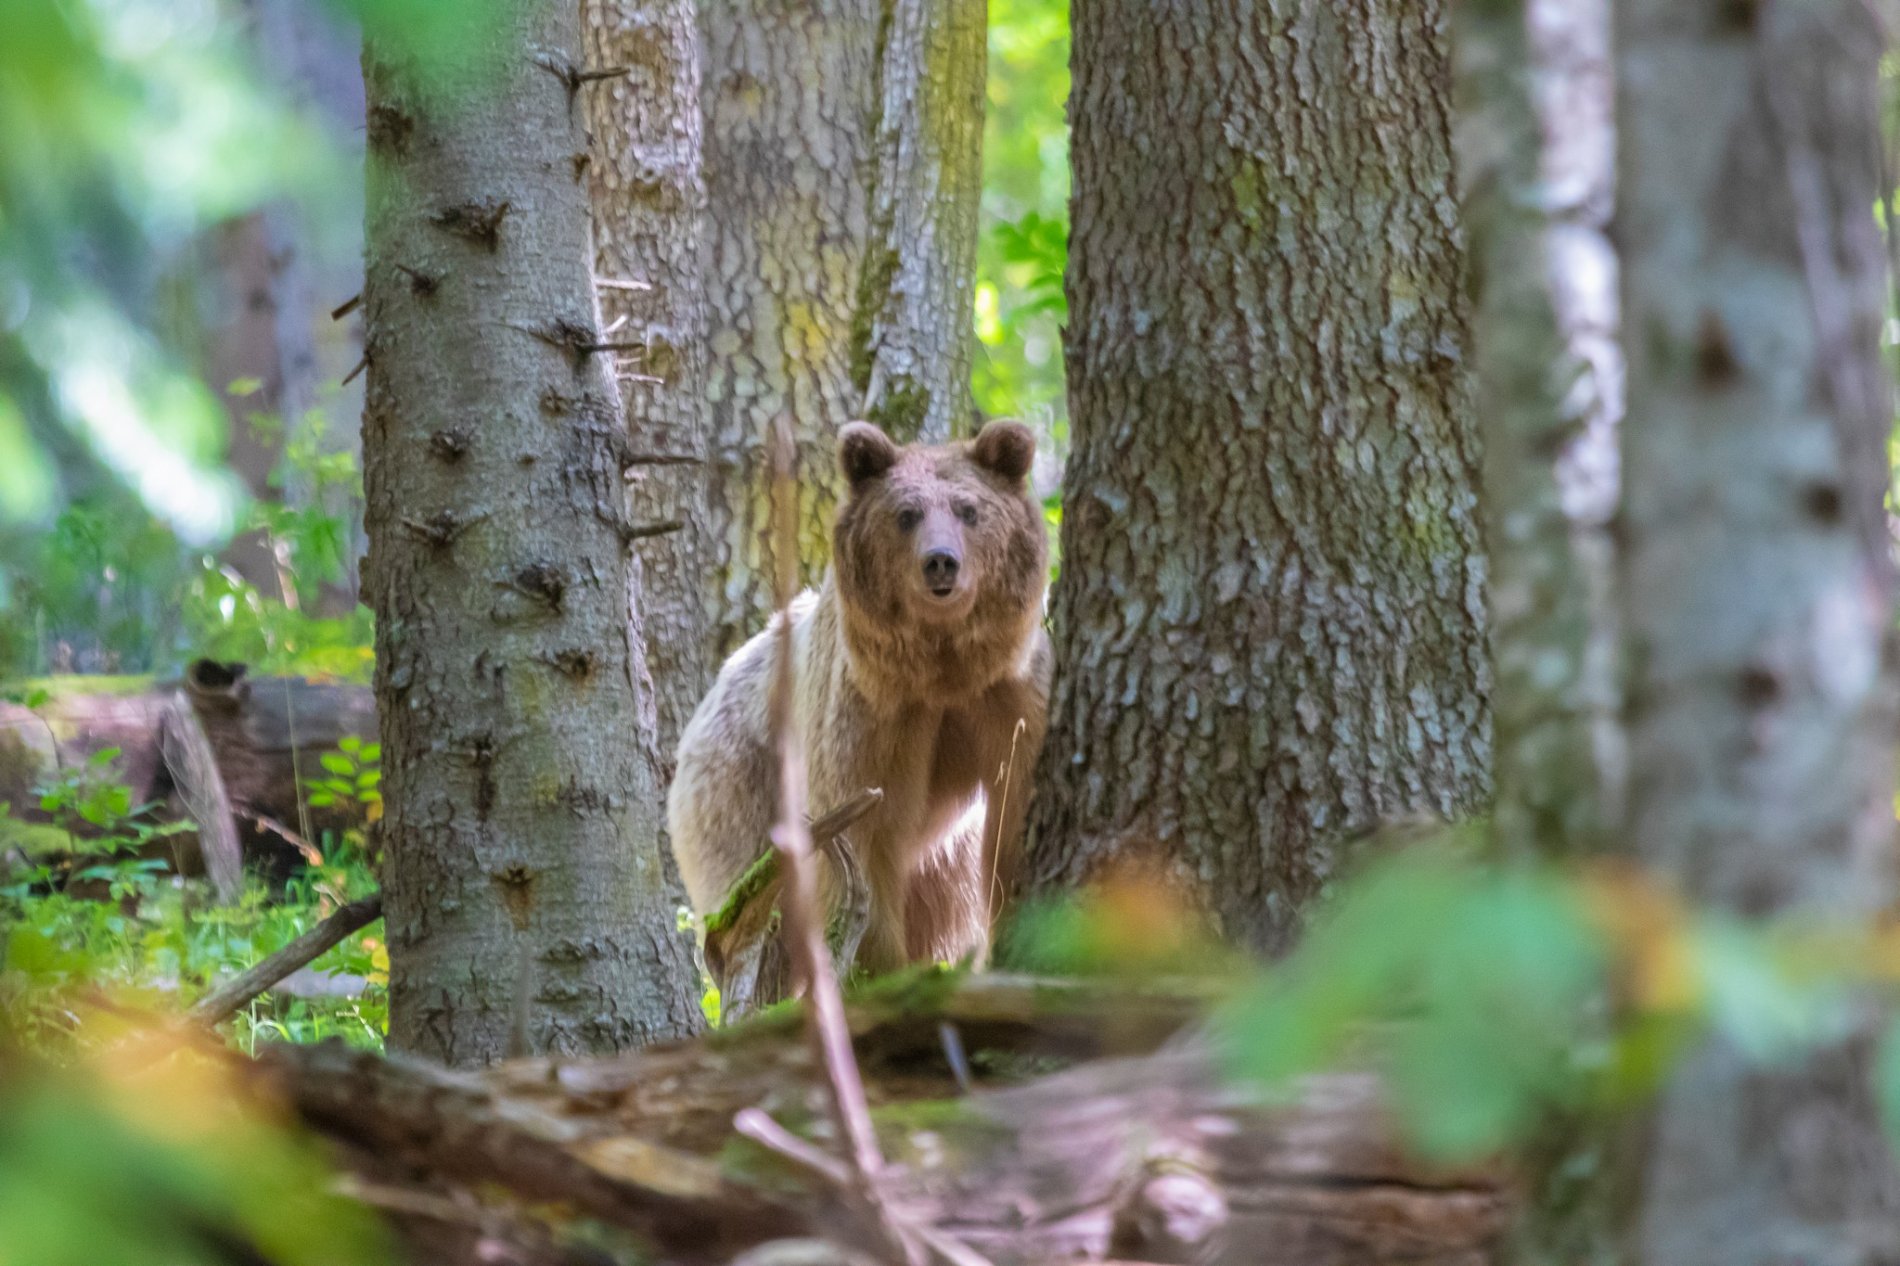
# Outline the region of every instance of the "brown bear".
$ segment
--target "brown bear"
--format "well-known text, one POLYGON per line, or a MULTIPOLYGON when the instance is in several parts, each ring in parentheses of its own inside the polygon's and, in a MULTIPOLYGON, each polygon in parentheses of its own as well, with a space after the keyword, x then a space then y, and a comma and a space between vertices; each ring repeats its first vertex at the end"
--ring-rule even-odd
MULTIPOLYGON (((969 442, 901 448, 874 425, 854 421, 840 430, 838 453, 848 489, 836 519, 832 566, 820 589, 803 593, 791 605, 796 731, 803 746, 812 813, 826 813, 871 786, 884 798, 846 834, 870 889, 870 920, 856 961, 874 972, 921 960, 983 956, 1007 858, 1022 832, 1027 786, 1044 728, 1051 651, 1041 620, 1048 571, 1045 521, 1027 486, 1035 439, 1021 424, 996 421, 969 442)), ((710 912, 766 845, 777 806, 777 762, 767 737, 768 693, 775 653, 775 623, 732 655, 683 733, 667 813, 673 847, 694 908, 710 912)))

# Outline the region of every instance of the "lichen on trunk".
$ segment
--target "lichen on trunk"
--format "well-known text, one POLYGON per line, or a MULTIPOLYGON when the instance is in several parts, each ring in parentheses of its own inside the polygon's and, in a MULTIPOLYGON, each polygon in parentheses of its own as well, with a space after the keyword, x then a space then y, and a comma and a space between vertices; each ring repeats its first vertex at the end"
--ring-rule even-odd
POLYGON ((791 10, 769 0, 728 0, 701 8, 706 175, 709 209, 705 245, 708 327, 710 583, 716 602, 713 652, 723 657, 761 627, 770 608, 771 569, 761 537, 768 515, 764 436, 780 416, 792 421, 800 475, 798 545, 801 580, 814 582, 826 565, 837 494, 832 438, 843 422, 877 420, 899 441, 946 439, 970 417, 971 306, 979 192, 985 10, 980 0, 823 0, 791 10))

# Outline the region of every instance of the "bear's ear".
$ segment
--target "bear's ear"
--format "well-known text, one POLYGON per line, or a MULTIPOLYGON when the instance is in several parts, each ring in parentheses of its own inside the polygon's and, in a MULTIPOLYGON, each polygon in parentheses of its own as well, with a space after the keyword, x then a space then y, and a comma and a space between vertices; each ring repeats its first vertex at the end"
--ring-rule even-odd
POLYGON ((1007 479, 1019 480, 1028 474, 1034 458, 1035 440, 1032 432, 1020 422, 997 420, 987 423, 972 444, 971 455, 977 464, 1007 479))
POLYGON ((846 423, 839 433, 838 449, 840 468, 853 487, 883 474, 895 464, 899 456, 897 445, 875 425, 860 421, 846 423))

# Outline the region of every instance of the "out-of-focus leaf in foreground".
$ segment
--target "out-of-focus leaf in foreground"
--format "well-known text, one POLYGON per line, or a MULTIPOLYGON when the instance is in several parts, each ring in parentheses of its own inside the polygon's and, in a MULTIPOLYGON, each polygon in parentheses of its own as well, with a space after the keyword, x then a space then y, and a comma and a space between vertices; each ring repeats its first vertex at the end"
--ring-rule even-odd
POLYGON ((57 1067, 9 1049, 0 1054, 0 1266, 218 1266, 236 1260, 263 1260, 278 1266, 375 1266, 389 1260, 383 1229, 360 1207, 330 1193, 331 1176, 312 1144, 290 1132, 235 1078, 229 1055, 202 1052, 160 1037, 129 1035, 126 1041, 74 1067, 57 1067))

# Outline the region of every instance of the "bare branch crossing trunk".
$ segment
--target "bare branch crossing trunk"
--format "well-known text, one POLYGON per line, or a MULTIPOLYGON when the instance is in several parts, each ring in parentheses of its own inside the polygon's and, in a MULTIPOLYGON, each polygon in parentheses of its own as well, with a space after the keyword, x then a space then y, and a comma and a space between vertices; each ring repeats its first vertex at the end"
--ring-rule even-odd
POLYGON ((636 677, 643 660, 622 473, 628 443, 591 285, 579 6, 572 0, 522 0, 433 91, 367 52, 371 177, 364 307, 369 373, 364 421, 370 592, 377 616, 377 691, 383 740, 385 899, 391 958, 390 1048, 454 1064, 485 1064, 518 1047, 561 1055, 619 1050, 698 1027, 692 967, 659 851, 660 798, 637 725, 636 677))
POLYGON ((1403 815, 1461 816, 1480 807, 1487 792, 1489 675, 1477 499, 1477 445, 1466 397, 1463 256, 1452 189, 1445 5, 1377 0, 1346 16, 1329 5, 1098 0, 1075 11, 1068 362, 1073 431, 1054 610, 1057 671, 1026 864, 1032 891, 1063 891, 1112 862, 1152 854, 1201 895, 1230 937, 1266 950, 1285 945, 1338 861, 1341 838, 1403 815))
POLYGON ((707 483, 713 519, 710 583, 718 600, 713 646, 716 661, 761 627, 771 609, 772 569, 762 541, 769 516, 765 435, 781 416, 791 420, 800 460, 798 543, 801 583, 815 582, 826 561, 838 492, 832 455, 836 429, 851 419, 875 421, 901 443, 967 433, 987 12, 983 0, 825 0, 789 7, 772 0, 719 0, 701 6, 706 184, 711 211, 706 232, 711 460, 707 483))
MULTIPOLYGON (((1623 289, 1630 358, 1624 613, 1633 657, 1629 836, 1639 855, 1697 902, 1736 914, 1870 921, 1894 898, 1892 694, 1881 651, 1891 615, 1884 531, 1878 532, 1890 400, 1877 347, 1885 274, 1871 213, 1877 192, 1879 34, 1870 8, 1848 0, 1738 6, 1721 0, 1622 0, 1617 11, 1623 289)), ((1823 1050, 1772 1069, 1750 1064, 1732 1043, 1710 1043, 1672 1076, 1649 1132, 1632 1259, 1657 1266, 1747 1266, 1796 1260, 1851 1266, 1888 1261, 1900 1236, 1900 1188, 1867 1077, 1868 1034, 1858 1030, 1823 1050)))

